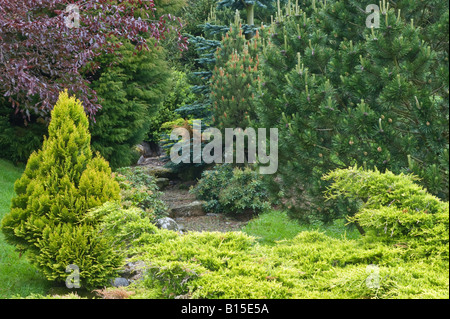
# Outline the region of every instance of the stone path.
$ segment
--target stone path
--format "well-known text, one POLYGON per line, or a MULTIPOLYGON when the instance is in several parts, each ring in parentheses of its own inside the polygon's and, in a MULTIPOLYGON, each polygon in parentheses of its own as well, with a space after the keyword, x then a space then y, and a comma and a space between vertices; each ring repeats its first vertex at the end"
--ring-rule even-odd
POLYGON ((239 220, 227 216, 223 214, 211 214, 204 211, 202 206, 204 202, 197 200, 193 194, 189 193, 189 188, 195 184, 195 181, 184 182, 178 179, 176 175, 169 169, 164 166, 163 157, 151 157, 147 158, 141 158, 141 162, 139 166, 142 166, 146 168, 157 177, 158 185, 163 193, 162 199, 165 201, 169 208, 169 217, 173 218, 181 227, 185 231, 219 231, 223 232, 232 231, 237 231, 246 225, 251 216, 245 216, 239 220))

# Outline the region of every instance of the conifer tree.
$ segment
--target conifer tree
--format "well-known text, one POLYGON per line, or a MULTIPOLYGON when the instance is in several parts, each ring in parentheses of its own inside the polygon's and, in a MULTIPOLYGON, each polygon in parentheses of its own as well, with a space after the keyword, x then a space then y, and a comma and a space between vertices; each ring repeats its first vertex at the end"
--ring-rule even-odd
POLYGON ((92 88, 97 92, 102 109, 96 114, 95 121, 90 121, 90 129, 92 137, 92 147, 94 151, 99 151, 109 162, 112 168, 128 166, 136 162, 138 156, 134 149, 135 145, 146 139, 153 131, 157 131, 160 127, 151 127, 151 118, 157 114, 164 99, 170 91, 172 84, 170 80, 171 71, 165 59, 165 50, 160 46, 152 46, 147 50, 136 52, 132 44, 124 40, 123 46, 119 48, 117 54, 106 55, 99 58, 101 65, 98 74, 88 75, 95 79, 92 83, 92 88))
POLYGON ((221 41, 221 47, 217 49, 216 55, 216 62, 211 80, 211 94, 213 118, 213 124, 223 131, 226 128, 240 128, 244 129, 249 127, 250 120, 255 118, 254 91, 258 85, 259 81, 258 72, 259 59, 258 54, 261 49, 262 42, 258 31, 253 39, 248 41, 243 33, 239 12, 237 11, 234 23, 221 41))
MULTIPOLYGON (((357 164, 369 168, 387 169, 396 173, 412 171, 421 178, 421 182, 428 190, 444 199, 448 198, 448 50, 441 45, 449 40, 442 36, 434 41, 430 35, 446 23, 426 6, 409 10, 390 9, 385 1, 381 3, 380 28, 372 29, 366 27, 365 1, 313 1, 310 7, 299 8, 298 4, 280 9, 269 31, 270 42, 262 58, 262 82, 257 109, 260 125, 267 127, 278 127, 280 132, 278 186, 284 191, 293 216, 300 218, 307 211, 320 218, 333 218, 340 214, 347 214, 352 205, 348 202, 343 206, 324 205, 322 195, 327 185, 319 177, 330 170, 357 164), (420 22, 409 18, 419 16, 420 9, 428 20, 420 22), (312 205, 306 210, 301 204, 306 202, 312 205), (419 28, 417 24, 425 26, 429 31, 419 28)), ((448 13, 448 4, 439 8, 448 13)), ((404 6, 406 2, 395 2, 404 6)))
POLYGON ((27 258, 50 280, 63 281, 67 278, 66 267, 76 265, 79 269, 81 286, 92 287, 103 285, 109 277, 113 276, 121 261, 121 257, 110 244, 100 237, 94 221, 85 222, 85 217, 88 210, 111 200, 119 200, 119 184, 111 177, 111 170, 107 162, 100 156, 93 156, 90 146, 89 122, 81 103, 73 97, 69 97, 67 91, 61 93, 58 101, 52 110, 48 133, 40 150, 33 152, 28 161, 23 175, 17 180, 14 187, 16 195, 12 200, 11 211, 2 219, 2 230, 7 241, 26 253, 27 258))
POLYGON ((215 7, 211 7, 207 20, 203 24, 198 26, 202 29, 204 35, 189 35, 189 42, 192 49, 195 50, 196 60, 195 58, 196 65, 191 77, 192 91, 197 97, 194 103, 183 105, 176 110, 182 117, 201 118, 207 121, 211 119, 210 81, 216 60, 215 57, 216 50, 221 46, 221 38, 229 29, 227 20, 231 10, 222 10, 217 13, 215 7))

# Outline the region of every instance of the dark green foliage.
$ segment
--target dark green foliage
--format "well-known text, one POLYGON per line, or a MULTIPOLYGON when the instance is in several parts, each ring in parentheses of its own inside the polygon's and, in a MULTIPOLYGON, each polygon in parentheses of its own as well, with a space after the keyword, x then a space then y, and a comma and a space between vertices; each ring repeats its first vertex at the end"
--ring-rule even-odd
POLYGON ((236 13, 235 21, 222 39, 220 48, 218 48, 215 57, 216 60, 214 69, 211 79, 211 98, 213 119, 213 124, 224 133, 224 128, 240 128, 244 129, 249 127, 250 121, 256 117, 253 92, 258 87, 259 81, 259 71, 258 73, 259 59, 258 54, 261 48, 262 43, 258 32, 249 42, 245 37, 241 28, 240 15, 236 13))
POLYGON ((160 143, 166 133, 170 135, 170 131, 167 132, 163 129, 164 123, 183 120, 175 110, 181 105, 192 103, 195 99, 195 95, 191 90, 191 86, 188 82, 187 76, 184 72, 173 70, 171 76, 170 83, 168 83, 170 90, 165 97, 163 102, 158 107, 155 113, 150 118, 150 123, 151 131, 149 134, 148 140, 156 143, 160 143))
POLYGON ((202 36, 204 29, 203 31, 202 25, 207 21, 211 11, 215 8, 217 0, 187 0, 187 6, 183 10, 182 17, 186 24, 186 25, 183 31, 192 36, 202 36))
MULTIPOLYGON (((218 0, 218 8, 228 7, 234 10, 240 10, 244 9, 246 16, 246 23, 249 27, 255 25, 255 7, 265 8, 270 7, 270 9, 274 9, 273 8, 274 1, 270 0, 265 0, 261 1, 255 0, 247 0, 243 1, 239 0, 218 0)), ((253 31, 251 28, 247 29, 249 35, 252 35, 253 31)))
POLYGON ((155 17, 159 17, 163 15, 169 14, 177 16, 181 13, 182 9, 186 6, 187 2, 187 0, 154 0, 154 3, 156 8, 155 17))
MULTIPOLYGON (((46 125, 42 123, 35 123, 37 122, 30 123, 26 126, 18 123, 14 124, 10 121, 10 117, 8 114, 0 117, 0 157, 11 160, 15 163, 25 163, 27 159, 33 151, 37 150, 42 144, 44 135, 46 131, 46 125)), ((18 120, 23 122, 21 118, 18 120)), ((13 113, 12 108, 10 113, 13 113)))
POLYGON ((216 167, 214 170, 207 170, 203 172, 202 177, 191 191, 200 199, 206 201, 205 210, 216 213, 225 213, 233 215, 237 215, 250 212, 258 213, 268 208, 269 205, 267 201, 268 195, 258 173, 248 168, 234 168, 230 165, 224 164, 216 167))
MULTIPOLYGON (((317 5, 286 8, 277 12, 276 21, 269 29, 270 44, 265 48, 262 60, 262 82, 257 111, 260 127, 278 127, 280 136, 278 178, 274 191, 287 198, 286 205, 291 211, 291 216, 306 220, 312 217, 327 220, 355 212, 356 207, 346 200, 335 203, 322 204, 322 194, 328 182, 321 180, 322 175, 333 169, 356 165, 399 173, 412 171, 421 178, 421 182, 431 193, 448 200, 448 50, 440 44, 447 41, 443 35, 434 40, 429 33, 449 16, 444 13, 442 18, 424 4, 409 8, 404 2, 395 3, 402 11, 379 8, 387 14, 381 14, 379 30, 366 27, 365 3, 353 1, 328 1, 317 5)), ((448 13, 448 3, 437 6, 448 13)))
POLYGON ((95 115, 95 122, 91 122, 90 128, 92 133, 92 149, 98 151, 109 161, 111 166, 115 168, 130 165, 136 161, 139 156, 133 147, 146 138, 148 134, 153 135, 153 130, 157 133, 159 126, 153 119, 162 112, 161 106, 164 99, 171 89, 171 71, 164 59, 165 53, 161 47, 150 46, 149 50, 143 50, 137 53, 133 44, 125 42, 118 52, 121 56, 113 55, 106 55, 100 58, 101 68, 98 74, 92 75, 99 78, 93 81, 92 86, 99 96, 102 109, 95 115))
POLYGON ((84 216, 89 209, 102 204, 108 200, 119 200, 119 184, 112 179, 111 170, 106 161, 99 156, 93 157, 90 145, 89 123, 80 102, 64 92, 60 97, 52 112, 52 119, 49 126, 48 138, 45 138, 41 149, 30 156, 23 174, 16 182, 14 187, 16 195, 12 200, 11 211, 2 218, 2 230, 7 241, 15 246, 21 251, 27 251, 27 258, 42 271, 48 280, 64 281, 67 276, 66 267, 71 264, 76 264, 80 269, 80 279, 82 287, 91 287, 105 284, 108 278, 113 276, 121 261, 121 256, 115 253, 114 249, 107 241, 97 238, 96 233, 95 222, 88 224, 84 222, 84 216))
POLYGON ((0 97, 0 157, 2 158, 9 159, 15 163, 22 162, 24 164, 33 151, 37 150, 42 144, 44 134, 47 132, 47 126, 43 120, 39 119, 35 116, 30 116, 29 121, 24 121, 22 114, 15 112, 6 98, 0 97))

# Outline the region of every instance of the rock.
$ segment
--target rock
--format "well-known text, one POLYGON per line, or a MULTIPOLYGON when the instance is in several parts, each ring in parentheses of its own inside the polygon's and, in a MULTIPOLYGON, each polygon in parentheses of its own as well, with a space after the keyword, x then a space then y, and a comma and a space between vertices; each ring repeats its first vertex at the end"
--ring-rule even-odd
POLYGON ((207 213, 206 216, 216 217, 221 215, 218 215, 220 214, 215 213, 207 213))
POLYGON ((143 165, 145 163, 145 159, 143 155, 141 155, 137 163, 137 165, 143 165))
POLYGON ((175 177, 176 177, 176 173, 174 173, 172 169, 160 166, 147 166, 147 169, 148 173, 153 175, 158 178, 166 178, 170 180, 171 179, 175 177))
POLYGON ((154 153, 149 143, 145 142, 142 142, 141 145, 143 149, 143 155, 146 157, 152 157, 154 153))
POLYGON ((128 262, 124 267, 121 273, 122 277, 123 277, 128 280, 131 281, 139 280, 142 276, 146 269, 146 264, 142 261, 136 261, 134 262, 128 262))
POLYGON ((113 286, 116 287, 121 287, 130 285, 129 284, 129 282, 126 278, 120 277, 117 278, 116 277, 112 283, 113 286))
POLYGON ((203 205, 206 203, 203 201, 195 201, 188 204, 181 205, 179 206, 173 207, 170 209, 169 216, 173 218, 178 217, 199 216, 204 216, 205 214, 204 210, 203 209, 203 205))
POLYGON ((170 180, 168 178, 158 177, 160 178, 156 178, 156 184, 160 190, 162 190, 166 188, 170 184, 170 180))
POLYGON ((173 219, 169 217, 163 217, 165 218, 161 218, 156 221, 156 224, 158 228, 170 230, 174 231, 178 231, 180 230, 179 226, 174 219, 173 219))
POLYGON ((139 144, 135 146, 135 148, 139 153, 140 154, 143 156, 145 151, 143 145, 139 144))
POLYGON ((145 142, 144 141, 137 145, 136 144, 136 148, 140 154, 144 156, 145 158, 152 157, 156 157, 160 155, 161 155, 161 150, 160 146, 155 143, 151 143, 145 142))

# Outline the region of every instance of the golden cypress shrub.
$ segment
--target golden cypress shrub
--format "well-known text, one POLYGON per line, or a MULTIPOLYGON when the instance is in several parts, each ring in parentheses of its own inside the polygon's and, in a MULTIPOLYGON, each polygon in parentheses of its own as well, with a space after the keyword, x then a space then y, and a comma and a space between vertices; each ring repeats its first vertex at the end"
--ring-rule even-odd
POLYGON ((89 122, 80 101, 68 95, 67 91, 61 93, 52 113, 48 131, 48 138, 44 138, 42 148, 30 156, 23 174, 15 183, 15 196, 12 200, 11 209, 2 221, 2 229, 7 241, 26 253, 27 258, 42 271, 49 280, 64 281, 68 275, 65 271, 68 265, 74 264, 79 267, 81 284, 90 287, 102 285, 113 275, 116 268, 120 266, 121 258, 105 240, 98 237, 96 227, 97 221, 86 221, 85 216, 88 210, 109 201, 120 200, 119 185, 112 177, 108 162, 98 155, 93 156, 90 146, 89 122))

